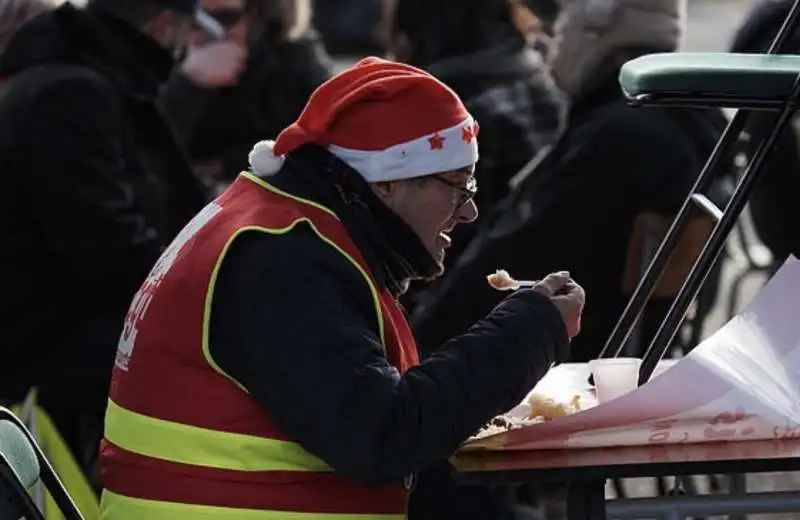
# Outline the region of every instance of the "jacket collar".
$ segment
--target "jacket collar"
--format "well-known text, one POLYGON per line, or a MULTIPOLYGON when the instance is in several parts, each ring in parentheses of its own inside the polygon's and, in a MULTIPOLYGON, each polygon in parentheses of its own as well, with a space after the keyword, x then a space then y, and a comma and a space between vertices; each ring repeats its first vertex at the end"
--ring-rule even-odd
POLYGON ((364 256, 379 286, 387 289, 397 297, 405 291, 410 280, 430 278, 438 272, 439 267, 414 231, 379 199, 367 182, 354 170, 319 146, 306 146, 288 156, 285 166, 279 174, 268 180, 277 187, 320 204, 332 210, 342 222, 356 245, 364 256))

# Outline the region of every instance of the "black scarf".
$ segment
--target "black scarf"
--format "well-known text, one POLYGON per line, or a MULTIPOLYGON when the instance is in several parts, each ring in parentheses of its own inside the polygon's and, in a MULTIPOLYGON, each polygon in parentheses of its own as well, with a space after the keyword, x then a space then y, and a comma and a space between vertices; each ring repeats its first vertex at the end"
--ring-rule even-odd
POLYGON ((369 264, 378 282, 386 287, 397 297, 404 292, 410 280, 432 278, 438 274, 439 266, 410 226, 382 202, 369 184, 360 174, 323 148, 318 146, 309 145, 289 154, 285 168, 278 177, 293 177, 292 186, 300 185, 310 198, 330 208, 340 219, 369 264))

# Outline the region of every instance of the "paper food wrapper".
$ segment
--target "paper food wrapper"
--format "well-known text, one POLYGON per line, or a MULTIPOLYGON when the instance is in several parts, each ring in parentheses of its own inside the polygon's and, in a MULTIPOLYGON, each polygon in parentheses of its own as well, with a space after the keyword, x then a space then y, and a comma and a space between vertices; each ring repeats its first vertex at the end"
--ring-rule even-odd
MULTIPOLYGON (((466 442, 461 450, 523 450, 579 448, 776 439, 800 437, 800 261, 791 257, 764 287, 748 307, 684 358, 662 361, 652 378, 633 392, 599 406, 588 383, 588 364, 564 364, 552 369, 531 392, 566 403, 576 394, 580 394, 584 412, 466 442)), ((524 402, 507 415, 525 418, 530 409, 524 402)))

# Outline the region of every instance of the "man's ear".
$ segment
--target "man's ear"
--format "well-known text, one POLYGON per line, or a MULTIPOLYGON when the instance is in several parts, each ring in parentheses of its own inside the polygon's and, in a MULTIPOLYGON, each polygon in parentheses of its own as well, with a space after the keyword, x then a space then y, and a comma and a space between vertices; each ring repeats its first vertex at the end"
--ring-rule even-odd
POLYGON ((380 182, 372 183, 371 185, 373 189, 379 196, 383 197, 387 197, 391 194, 393 190, 394 184, 393 182, 388 182, 382 181, 384 182, 380 182))
POLYGON ((371 183, 370 185, 377 196, 385 205, 391 208, 394 206, 394 200, 396 197, 395 193, 398 188, 398 182, 387 182, 381 182, 371 183))

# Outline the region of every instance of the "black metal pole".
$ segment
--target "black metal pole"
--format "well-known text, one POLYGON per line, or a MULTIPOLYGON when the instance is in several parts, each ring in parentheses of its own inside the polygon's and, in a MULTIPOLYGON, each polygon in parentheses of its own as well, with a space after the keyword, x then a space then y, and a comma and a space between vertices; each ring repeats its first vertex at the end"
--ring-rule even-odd
POLYGON ((0 457, 0 493, 2 493, 4 499, 11 498, 10 503, 4 505, 0 510, 3 520, 10 518, 28 520, 44 520, 44 516, 33 501, 27 490, 4 458, 0 457), (5 496, 10 493, 11 497, 5 496), (9 505, 12 510, 9 512, 9 505))
POLYGON ((37 455, 39 459, 42 481, 59 509, 64 516, 66 520, 83 520, 83 516, 73 500, 69 495, 54 469, 41 451, 37 445, 37 455))
POLYGON ((766 171, 763 167, 768 156, 775 147, 782 132, 793 116, 800 93, 800 73, 795 81, 790 97, 786 102, 772 130, 761 143, 736 187, 732 196, 726 207, 722 218, 715 226, 706 244, 698 257, 645 354, 640 371, 640 385, 648 380, 672 341, 691 303, 694 299, 723 248, 726 240, 745 206, 753 187, 766 171))
POLYGON ((767 51, 766 54, 780 54, 785 53, 790 50, 789 45, 793 36, 800 25, 800 0, 795 0, 778 32, 767 51))
MULTIPOLYGON (((646 271, 600 353, 599 357, 615 357, 619 355, 633 330, 653 292, 672 254, 688 224, 690 212, 694 207, 692 199, 695 193, 705 191, 724 157, 723 153, 728 151, 745 126, 749 115, 749 111, 739 110, 729 123, 703 169, 695 184, 677 215, 646 271)), ((781 27, 766 54, 778 54, 786 51, 792 37, 800 24, 800 0, 795 0, 781 27)))
POLYGON ((744 127, 747 115, 739 112, 728 125, 694 185, 691 192, 684 202, 640 281, 627 305, 600 353, 599 357, 617 357, 623 349, 653 292, 668 262, 689 222, 691 214, 695 207, 691 196, 695 193, 706 191, 723 161, 727 154, 733 152, 736 139, 744 127))

